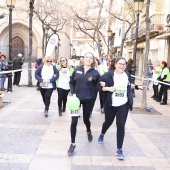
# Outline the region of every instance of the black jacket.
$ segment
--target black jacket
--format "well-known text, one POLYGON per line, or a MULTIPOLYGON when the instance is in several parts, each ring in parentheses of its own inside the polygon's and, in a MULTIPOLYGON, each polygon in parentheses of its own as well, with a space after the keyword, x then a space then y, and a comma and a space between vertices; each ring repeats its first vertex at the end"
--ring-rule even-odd
MULTIPOLYGON (((101 91, 102 91, 102 88, 99 83, 101 81, 105 82, 105 86, 107 87, 111 87, 114 86, 114 72, 115 71, 111 70, 102 75, 98 82, 98 90, 101 91)), ((128 77, 128 81, 129 81, 127 88, 127 89, 128 105, 130 110, 132 111, 133 107, 133 97, 131 93, 131 78, 129 73, 125 71, 128 77)), ((112 106, 112 94, 113 92, 106 91, 104 92, 105 94, 104 107, 112 106)))
POLYGON ((81 100, 85 100, 94 98, 95 94, 96 88, 97 83, 100 77, 98 71, 93 68, 90 68, 84 75, 84 67, 82 66, 78 67, 77 67, 73 73, 70 80, 70 89, 72 94, 74 94, 75 93, 77 97, 81 100))

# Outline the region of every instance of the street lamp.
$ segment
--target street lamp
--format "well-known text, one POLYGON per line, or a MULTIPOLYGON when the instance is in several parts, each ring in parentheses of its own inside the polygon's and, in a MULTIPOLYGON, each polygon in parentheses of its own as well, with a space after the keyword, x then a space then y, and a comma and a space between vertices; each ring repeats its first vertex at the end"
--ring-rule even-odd
POLYGON ((108 36, 108 50, 107 54, 109 55, 109 50, 110 46, 109 48, 110 44, 110 38, 112 35, 112 30, 110 29, 107 30, 108 36))
POLYGON ((137 41, 138 37, 138 33, 139 21, 139 17, 140 13, 142 10, 143 5, 144 1, 145 0, 134 0, 135 7, 136 17, 136 24, 135 39, 134 47, 133 56, 133 62, 131 72, 132 76, 133 74, 132 78, 132 82, 134 85, 135 81, 135 77, 133 76, 135 76, 136 68, 136 57, 137 47, 138 39, 137 41))
MULTIPOLYGON (((7 7, 9 8, 9 57, 8 66, 8 70, 12 70, 13 66, 12 55, 12 11, 15 6, 15 4, 16 0, 6 0, 7 7)), ((10 92, 12 92, 12 72, 10 73, 8 73, 8 87, 7 91, 10 92)))
POLYGON ((49 25, 47 24, 45 27, 45 43, 44 54, 46 51, 47 43, 48 33, 49 29, 49 25))
POLYGON ((70 44, 70 57, 72 57, 72 50, 73 44, 70 44))

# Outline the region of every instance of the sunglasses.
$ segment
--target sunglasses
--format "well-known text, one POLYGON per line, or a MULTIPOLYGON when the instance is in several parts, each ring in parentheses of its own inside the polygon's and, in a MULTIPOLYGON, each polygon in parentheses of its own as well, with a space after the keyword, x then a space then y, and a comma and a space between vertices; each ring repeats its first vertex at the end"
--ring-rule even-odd
POLYGON ((61 60, 61 62, 65 62, 67 60, 61 60))
POLYGON ((47 62, 53 63, 52 62, 52 61, 47 60, 47 62))

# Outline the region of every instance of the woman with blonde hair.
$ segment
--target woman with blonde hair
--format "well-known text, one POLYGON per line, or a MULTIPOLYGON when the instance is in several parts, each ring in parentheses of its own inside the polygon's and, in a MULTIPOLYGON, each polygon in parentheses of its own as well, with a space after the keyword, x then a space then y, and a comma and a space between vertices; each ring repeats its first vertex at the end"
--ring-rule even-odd
POLYGON ((58 104, 59 116, 61 116, 63 111, 64 113, 66 109, 66 107, 67 97, 70 90, 70 84, 69 86, 70 78, 70 70, 68 66, 68 62, 66 58, 65 57, 61 57, 60 60, 59 77, 57 83, 58 100, 58 104))
POLYGON ((59 72, 58 71, 54 65, 52 65, 52 58, 49 56, 45 56, 43 60, 43 64, 42 64, 36 69, 35 74, 35 78, 36 78, 38 82, 38 86, 40 90, 45 107, 44 114, 45 117, 48 117, 48 113, 51 97, 53 90, 56 90, 56 80, 57 80, 59 76, 59 72))

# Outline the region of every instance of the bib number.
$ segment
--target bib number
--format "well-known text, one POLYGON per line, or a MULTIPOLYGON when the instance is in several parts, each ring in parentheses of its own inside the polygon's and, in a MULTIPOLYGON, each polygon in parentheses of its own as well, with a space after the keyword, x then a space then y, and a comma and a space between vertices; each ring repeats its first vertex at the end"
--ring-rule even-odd
POLYGON ((115 97, 124 97, 124 93, 115 93, 115 97))
POLYGON ((69 114, 71 117, 78 116, 79 116, 79 110, 71 110, 70 109, 69 114))

